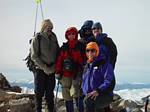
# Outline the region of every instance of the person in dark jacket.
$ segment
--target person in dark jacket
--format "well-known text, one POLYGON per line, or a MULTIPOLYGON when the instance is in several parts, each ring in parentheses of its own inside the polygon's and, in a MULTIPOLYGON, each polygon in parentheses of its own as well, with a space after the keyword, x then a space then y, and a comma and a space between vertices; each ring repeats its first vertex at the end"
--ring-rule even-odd
POLYGON ((76 28, 75 27, 71 27, 69 28, 68 28, 65 34, 67 41, 66 43, 63 43, 62 47, 61 47, 59 55, 57 59, 56 66, 56 75, 57 79, 59 79, 62 85, 62 94, 64 101, 65 99, 66 108, 67 112, 72 112, 74 111, 73 102, 73 98, 75 98, 77 107, 79 111, 79 112, 83 112, 84 107, 83 106, 83 101, 81 97, 80 99, 80 86, 79 81, 80 83, 80 78, 78 77, 81 77, 79 73, 81 70, 81 64, 83 63, 83 59, 81 51, 81 44, 78 40, 78 32, 76 28), (74 90, 73 91, 71 94, 70 90, 74 90))
POLYGON ((103 33, 102 25, 98 22, 97 22, 93 24, 92 28, 93 34, 96 40, 96 41, 100 47, 101 54, 100 54, 101 56, 99 57, 105 57, 107 62, 108 60, 110 63, 110 65, 111 63, 114 69, 115 67, 116 62, 118 51, 117 53, 117 48, 115 44, 111 38, 110 39, 106 33, 103 33))
POLYGON ((105 61, 105 63, 101 63, 101 60, 103 60, 99 58, 100 60, 97 59, 98 55, 102 52, 100 50, 99 52, 99 47, 96 42, 91 42, 87 44, 86 49, 86 53, 87 59, 88 57, 87 63, 83 72, 82 83, 82 87, 83 93, 85 96, 84 100, 86 111, 87 112, 105 112, 105 107, 108 107, 111 102, 112 102, 113 96, 113 88, 111 88, 111 81, 115 79, 113 67, 110 63, 105 61))
POLYGON ((45 96, 48 108, 48 112, 53 112, 54 108, 54 96, 53 92, 55 87, 55 66, 56 58, 58 53, 59 47, 56 35, 55 34, 52 30, 53 29, 53 25, 51 21, 48 19, 47 19, 42 22, 42 25, 40 33, 37 33, 36 37, 34 38, 33 39, 31 45, 31 58, 34 62, 36 66, 36 68, 34 72, 33 71, 34 75, 35 97, 36 101, 35 104, 36 108, 36 112, 42 112, 42 97, 45 96), (37 39, 40 38, 40 41, 37 39))
POLYGON ((85 45, 86 48, 86 44, 92 41, 96 41, 95 40, 93 36, 92 29, 93 21, 91 20, 86 20, 83 24, 80 30, 79 31, 79 32, 81 39, 78 40, 81 42, 85 45))

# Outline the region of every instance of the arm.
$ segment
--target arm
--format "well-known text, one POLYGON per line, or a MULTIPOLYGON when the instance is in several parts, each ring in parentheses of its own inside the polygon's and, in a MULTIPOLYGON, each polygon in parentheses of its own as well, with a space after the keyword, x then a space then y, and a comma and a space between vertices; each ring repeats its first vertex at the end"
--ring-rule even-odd
POLYGON ((114 69, 115 69, 115 65, 117 58, 117 54, 118 54, 116 45, 115 44, 111 38, 109 38, 109 42, 110 56, 110 63, 112 64, 113 68, 114 69))
MULTIPOLYGON (((34 61, 35 65, 36 65, 41 69, 43 70, 44 69, 46 65, 44 64, 40 58, 39 53, 40 52, 39 49, 40 51, 39 46, 39 42, 41 41, 39 41, 37 36, 38 36, 38 34, 35 38, 33 38, 31 45, 31 59, 34 61)), ((39 38, 41 38, 40 36, 39 38)))
POLYGON ((113 90, 115 86, 115 78, 114 74, 113 70, 114 72, 112 65, 110 64, 108 64, 106 69, 105 72, 104 77, 104 81, 97 89, 97 90, 100 94, 103 93, 108 93, 112 91, 113 91, 113 90))

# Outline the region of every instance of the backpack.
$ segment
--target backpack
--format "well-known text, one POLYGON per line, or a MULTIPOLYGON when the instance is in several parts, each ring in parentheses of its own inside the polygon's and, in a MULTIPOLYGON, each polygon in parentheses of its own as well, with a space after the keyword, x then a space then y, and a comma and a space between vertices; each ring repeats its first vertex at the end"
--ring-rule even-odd
MULTIPOLYGON (((28 56, 23 60, 26 61, 26 65, 30 72, 34 72, 36 68, 36 66, 34 62, 31 58, 31 49, 30 47, 29 52, 28 56)), ((36 37, 34 37, 38 39, 39 49, 38 47, 39 51, 38 55, 40 56, 40 52, 41 54, 40 50, 40 46, 41 34, 39 33, 37 33, 36 37)), ((29 41, 29 44, 31 44, 32 40, 31 38, 29 41)))

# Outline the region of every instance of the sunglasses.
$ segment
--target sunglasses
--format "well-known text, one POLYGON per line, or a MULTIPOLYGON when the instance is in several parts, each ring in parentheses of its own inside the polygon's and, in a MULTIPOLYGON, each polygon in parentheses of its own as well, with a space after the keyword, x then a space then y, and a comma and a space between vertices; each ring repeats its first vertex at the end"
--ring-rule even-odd
POLYGON ((91 32, 91 30, 92 29, 87 28, 83 29, 83 32, 91 32))
POLYGON ((100 30, 100 28, 98 28, 94 27, 94 28, 91 29, 93 30, 100 30))
POLYGON ((87 49, 86 51, 87 53, 92 52, 93 53, 97 51, 94 49, 87 49))

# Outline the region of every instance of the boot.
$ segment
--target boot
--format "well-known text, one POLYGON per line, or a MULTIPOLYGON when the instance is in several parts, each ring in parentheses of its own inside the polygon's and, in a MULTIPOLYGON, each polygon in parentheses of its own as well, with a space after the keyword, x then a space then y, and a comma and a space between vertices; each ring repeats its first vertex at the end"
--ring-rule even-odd
POLYGON ((74 100, 69 100, 71 101, 67 101, 65 102, 66 108, 66 112, 74 112, 73 101, 74 100))
POLYGON ((79 98, 75 98, 77 108, 79 112, 84 112, 84 108, 83 99, 82 97, 77 97, 79 98))

